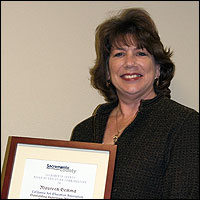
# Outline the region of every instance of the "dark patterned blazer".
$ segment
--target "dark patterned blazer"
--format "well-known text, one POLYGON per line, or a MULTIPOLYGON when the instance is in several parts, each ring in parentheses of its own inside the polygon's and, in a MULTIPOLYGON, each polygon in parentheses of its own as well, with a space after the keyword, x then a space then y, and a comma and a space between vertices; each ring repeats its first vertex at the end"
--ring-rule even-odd
MULTIPOLYGON (((143 100, 140 105, 138 114, 134 121, 123 131, 117 142, 117 151, 111 197, 113 199, 199 199, 199 113, 192 109, 178 103, 161 94, 150 100, 143 100)), ((92 116, 78 124, 73 130, 70 141, 76 141, 102 143, 107 121, 112 110, 117 106, 118 102, 101 104, 92 116)))

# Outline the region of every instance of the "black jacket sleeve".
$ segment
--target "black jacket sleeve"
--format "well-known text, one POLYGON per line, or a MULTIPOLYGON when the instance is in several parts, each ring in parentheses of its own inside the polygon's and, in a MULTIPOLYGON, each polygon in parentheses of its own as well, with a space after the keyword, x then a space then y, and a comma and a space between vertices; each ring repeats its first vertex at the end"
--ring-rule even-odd
POLYGON ((93 122, 94 118, 93 120, 94 117, 91 117, 81 122, 77 125, 74 128, 72 132, 72 134, 70 140, 72 141, 89 142, 94 142, 93 122))
POLYGON ((199 113, 193 112, 186 118, 176 135, 173 142, 171 149, 167 168, 166 173, 164 180, 163 191, 164 196, 162 197, 165 199, 199 199, 199 113))

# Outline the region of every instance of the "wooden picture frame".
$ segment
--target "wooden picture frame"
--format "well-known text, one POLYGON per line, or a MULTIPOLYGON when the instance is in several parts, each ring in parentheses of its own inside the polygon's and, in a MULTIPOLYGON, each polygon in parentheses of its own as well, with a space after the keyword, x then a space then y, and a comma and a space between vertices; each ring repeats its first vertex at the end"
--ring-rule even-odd
POLYGON ((28 199, 39 198, 52 198, 56 197, 63 198, 71 198, 69 197, 78 198, 109 199, 111 194, 113 175, 117 146, 105 144, 70 141, 47 139, 25 137, 9 136, 7 146, 2 173, 1 182, 1 199, 13 198, 11 199, 19 198, 17 199, 24 198, 28 199))

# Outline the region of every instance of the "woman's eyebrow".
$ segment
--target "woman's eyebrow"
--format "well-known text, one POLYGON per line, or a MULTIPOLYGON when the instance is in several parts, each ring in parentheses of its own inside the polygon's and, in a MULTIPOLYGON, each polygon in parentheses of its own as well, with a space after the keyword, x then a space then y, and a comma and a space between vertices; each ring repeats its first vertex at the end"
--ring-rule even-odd
MULTIPOLYGON (((125 48, 121 47, 112 47, 111 51, 112 50, 127 50, 125 48)), ((137 47, 135 47, 134 50, 147 50, 145 48, 137 47)))

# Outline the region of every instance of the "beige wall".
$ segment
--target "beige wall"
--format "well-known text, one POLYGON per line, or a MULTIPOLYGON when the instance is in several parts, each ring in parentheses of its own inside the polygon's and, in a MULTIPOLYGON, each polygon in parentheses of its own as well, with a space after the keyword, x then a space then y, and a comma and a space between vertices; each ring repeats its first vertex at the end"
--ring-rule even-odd
POLYGON ((10 135, 69 140, 73 127, 82 120, 90 116, 96 106, 104 101, 97 91, 92 88, 89 83, 89 68, 93 65, 95 57, 94 46, 94 34, 96 26, 112 13, 122 8, 133 7, 143 7, 149 12, 157 25, 162 40, 165 46, 171 47, 174 51, 174 55, 173 60, 176 65, 176 74, 171 86, 172 94, 172 98, 177 101, 198 111, 199 107, 198 101, 199 95, 199 15, 199 5, 198 1, 104 1, 84 1, 80 2, 62 1, 2 1, 2 17, 1 24, 2 36, 1 87, 2 91, 1 112, 1 160, 3 161, 7 138, 10 135))

